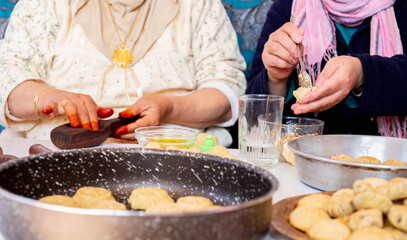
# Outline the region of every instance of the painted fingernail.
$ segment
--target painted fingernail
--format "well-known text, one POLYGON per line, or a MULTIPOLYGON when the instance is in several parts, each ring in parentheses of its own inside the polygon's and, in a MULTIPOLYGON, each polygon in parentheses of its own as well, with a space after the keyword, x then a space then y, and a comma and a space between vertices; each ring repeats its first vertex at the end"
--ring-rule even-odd
POLYGON ((91 129, 94 130, 99 130, 99 123, 96 121, 91 121, 91 129))
POLYGON ((130 118, 134 117, 134 115, 130 109, 126 109, 126 110, 119 113, 119 116, 125 118, 130 118))
POLYGON ((90 123, 84 123, 83 125, 82 123, 82 128, 90 129, 91 127, 90 123))
POLYGON ((70 122, 72 127, 77 128, 75 127, 80 127, 80 123, 79 118, 77 114, 70 114, 72 115, 68 115, 68 118, 70 122))
POLYGON ((102 118, 110 117, 114 112, 114 110, 110 108, 105 108, 99 107, 97 111, 98 116, 102 118))
POLYGON ((115 135, 119 135, 117 136, 121 135, 129 133, 128 132, 127 126, 122 126, 120 127, 116 130, 115 135))
POLYGON ((52 107, 50 106, 45 107, 47 108, 42 109, 42 113, 48 115, 52 113, 53 111, 52 107))

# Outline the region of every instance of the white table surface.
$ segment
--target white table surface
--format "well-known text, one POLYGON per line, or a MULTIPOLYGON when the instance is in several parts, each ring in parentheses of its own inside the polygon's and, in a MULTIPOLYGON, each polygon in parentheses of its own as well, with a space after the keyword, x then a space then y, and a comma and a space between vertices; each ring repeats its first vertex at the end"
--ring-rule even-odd
MULTIPOLYGON (((284 162, 279 162, 273 169, 269 170, 278 180, 278 187, 273 196, 273 204, 283 199, 290 197, 299 195, 319 192, 319 190, 310 187, 301 182, 298 177, 295 167, 288 163, 284 162)), ((21 138, 14 138, 6 137, 0 133, 0 146, 3 150, 4 154, 14 155, 18 157, 29 156, 29 147, 34 144, 41 144, 55 151, 60 150, 53 145, 51 141, 43 140, 32 140, 21 138)), ((107 143, 98 147, 133 147, 138 146, 133 144, 126 144, 107 143)), ((273 234, 269 236, 265 239, 284 239, 283 237, 277 234, 273 234)), ((230 149, 231 154, 238 156, 238 149, 230 149)), ((0 232, 0 240, 4 240, 4 239, 0 232)))

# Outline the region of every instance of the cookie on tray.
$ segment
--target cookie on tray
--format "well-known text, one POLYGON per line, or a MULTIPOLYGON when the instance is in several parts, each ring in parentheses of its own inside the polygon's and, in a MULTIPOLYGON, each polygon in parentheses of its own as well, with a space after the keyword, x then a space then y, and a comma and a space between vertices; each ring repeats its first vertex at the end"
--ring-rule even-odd
POLYGON ((366 191, 375 189, 376 188, 387 184, 387 180, 379 178, 373 177, 368 177, 370 178, 361 179, 354 181, 353 186, 353 190, 355 194, 358 194, 366 191))
POLYGON ((302 198, 297 202, 297 206, 307 206, 319 208, 324 209, 325 204, 329 201, 332 197, 326 194, 320 193, 314 193, 316 194, 311 194, 306 196, 302 198))
POLYGON ((390 233, 393 238, 393 240, 406 240, 407 238, 407 233, 404 232, 397 229, 393 227, 384 227, 383 230, 384 230, 389 233, 390 233))
POLYGON ((347 154, 336 154, 332 156, 331 159, 336 160, 346 161, 350 162, 354 162, 356 160, 353 157, 347 154))
POLYGON ((289 223, 294 227, 305 232, 311 228, 313 224, 314 224, 319 220, 330 219, 329 215, 323 210, 320 208, 313 207, 307 206, 298 206, 290 213, 289 218, 289 223))
POLYGON ((323 219, 325 220, 320 220, 315 223, 315 225, 314 223, 307 233, 311 238, 316 239, 323 239, 342 240, 346 240, 349 236, 351 232, 350 231, 348 227, 340 221, 331 219, 323 219))
POLYGON ((367 228, 362 228, 352 232, 348 240, 393 240, 393 238, 391 234, 383 229, 378 227, 365 227, 367 228))
POLYGON ((333 197, 337 197, 342 196, 347 197, 352 200, 353 200, 355 195, 353 189, 347 188, 343 189, 341 189, 335 192, 332 196, 333 197))
POLYGON ((209 150, 208 154, 219 156, 223 156, 229 154, 230 154, 229 150, 225 147, 221 145, 217 145, 215 146, 210 150, 209 150))
POLYGON ((380 160, 374 157, 368 156, 362 156, 357 158, 356 157, 355 162, 361 163, 374 164, 379 164, 381 163, 380 160))
POLYGON ((393 178, 385 185, 376 188, 376 192, 383 194, 387 196, 392 200, 396 200, 403 199, 407 197, 407 178, 393 178))
POLYGON ((356 230, 361 228, 374 226, 382 228, 383 226, 383 216, 382 212, 378 209, 373 208, 371 209, 362 209, 355 212, 350 215, 348 223, 349 226, 352 231, 356 230))
POLYGON ((407 164, 404 162, 399 160, 389 159, 385 161, 381 164, 387 165, 400 166, 406 166, 407 164))
POLYGON ((325 204, 324 208, 327 213, 332 217, 342 217, 350 214, 356 209, 353 205, 353 199, 345 195, 341 195, 333 197, 325 204))
POLYGON ((387 215, 388 218, 392 225, 398 229, 402 230, 407 232, 407 206, 401 205, 393 205, 390 209, 387 215))
POLYGON ((356 209, 371 208, 376 208, 380 210, 384 213, 387 213, 393 203, 392 202, 386 195, 384 195, 371 191, 367 191, 356 195, 353 201, 353 203, 356 209))

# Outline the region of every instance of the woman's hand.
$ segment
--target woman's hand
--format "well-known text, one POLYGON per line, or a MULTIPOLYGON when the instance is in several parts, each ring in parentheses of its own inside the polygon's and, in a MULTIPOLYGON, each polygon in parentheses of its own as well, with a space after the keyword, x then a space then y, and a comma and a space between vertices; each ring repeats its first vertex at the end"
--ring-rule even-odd
POLYGON ((48 114, 52 117, 55 117, 63 115, 67 115, 72 127, 90 128, 93 130, 99 130, 98 117, 102 117, 102 118, 111 116, 113 113, 113 109, 108 108, 104 108, 98 107, 94 101, 89 95, 74 93, 56 89, 49 89, 40 96, 38 103, 38 107, 45 106, 42 110, 42 113, 48 114))
POLYGON ((121 127, 115 132, 116 137, 124 139, 134 139, 134 129, 145 126, 155 126, 164 123, 176 124, 196 128, 205 128, 227 121, 232 118, 231 106, 227 97, 220 91, 214 88, 204 88, 183 96, 167 95, 151 95, 143 97, 124 111, 119 114, 123 118, 131 118, 139 114, 140 118, 135 122, 121 127))
POLYGON ((165 121, 166 117, 167 117, 171 110, 171 102, 169 97, 162 95, 146 96, 141 98, 135 103, 125 110, 119 113, 120 116, 124 118, 131 118, 139 114, 140 118, 136 122, 123 126, 116 130, 115 135, 123 139, 135 139, 133 131, 137 128, 147 126, 156 126, 165 121))
POLYGON ((328 109, 339 103, 341 101, 348 95, 350 91, 360 88, 363 83, 363 71, 361 62, 358 58, 349 56, 339 56, 329 60, 320 74, 315 84, 315 89, 304 97, 302 104, 298 103, 293 104, 291 108, 295 114, 301 114, 311 112, 320 112, 328 109))
POLYGON ((63 115, 67 115, 72 127, 77 127, 90 128, 93 130, 99 130, 98 117, 110 117, 113 113, 113 109, 106 109, 98 107, 97 105, 89 95, 73 93, 52 88, 48 88, 44 89, 44 84, 37 80, 27 80, 13 89, 8 98, 8 106, 12 115, 19 118, 29 120, 38 120, 38 114, 49 115, 55 117, 63 115), (34 108, 33 101, 34 97, 38 97, 36 102, 37 112, 34 108))
POLYGON ((299 61, 297 51, 296 44, 302 43, 303 39, 304 30, 298 28, 291 22, 285 24, 280 28, 271 34, 270 33, 269 39, 266 43, 262 55, 262 60, 267 71, 268 75, 270 93, 285 96, 287 92, 286 86, 287 80, 291 73, 296 67, 299 61))

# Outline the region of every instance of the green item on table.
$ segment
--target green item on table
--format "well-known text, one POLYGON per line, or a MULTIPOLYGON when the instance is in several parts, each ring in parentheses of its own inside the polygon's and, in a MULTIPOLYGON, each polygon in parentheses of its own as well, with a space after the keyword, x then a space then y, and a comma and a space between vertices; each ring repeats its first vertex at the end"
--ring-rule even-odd
POLYGON ((204 144, 200 144, 199 147, 203 152, 208 152, 215 146, 214 139, 212 136, 206 136, 205 139, 204 144))

